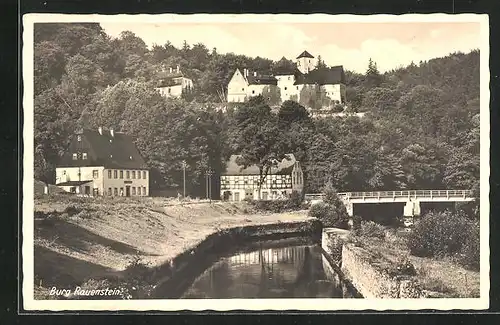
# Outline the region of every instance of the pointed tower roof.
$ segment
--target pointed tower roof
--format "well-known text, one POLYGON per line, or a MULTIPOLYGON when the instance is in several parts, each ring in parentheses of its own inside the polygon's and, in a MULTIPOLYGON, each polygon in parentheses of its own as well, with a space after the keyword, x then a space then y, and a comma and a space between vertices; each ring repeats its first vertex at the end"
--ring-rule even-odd
POLYGON ((296 59, 297 59, 304 57, 309 58, 313 58, 315 57, 311 55, 308 51, 305 51, 301 53, 296 59))

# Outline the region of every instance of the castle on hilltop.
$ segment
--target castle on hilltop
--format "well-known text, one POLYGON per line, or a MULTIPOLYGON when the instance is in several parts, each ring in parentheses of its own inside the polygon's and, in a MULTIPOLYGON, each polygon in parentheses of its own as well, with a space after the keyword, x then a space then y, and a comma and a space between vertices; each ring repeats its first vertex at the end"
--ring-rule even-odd
POLYGON ((304 51, 296 58, 295 63, 296 66, 292 69, 276 72, 272 75, 264 75, 260 74, 256 71, 252 72, 245 68, 241 70, 237 68, 228 84, 227 95, 227 101, 231 103, 243 102, 247 101, 250 97, 261 95, 268 99, 272 96, 278 97, 277 104, 287 100, 292 100, 300 103, 309 109, 318 104, 312 104, 321 101, 321 107, 345 103, 345 74, 342 66, 325 67, 327 66, 318 67, 318 60, 312 55, 308 51, 304 51))

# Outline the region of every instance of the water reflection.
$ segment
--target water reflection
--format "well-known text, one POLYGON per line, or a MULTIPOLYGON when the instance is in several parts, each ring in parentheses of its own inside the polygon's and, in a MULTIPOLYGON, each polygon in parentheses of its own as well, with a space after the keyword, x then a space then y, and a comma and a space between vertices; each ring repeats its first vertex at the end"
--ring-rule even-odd
POLYGON ((329 269, 325 271, 323 266, 325 262, 319 246, 307 246, 303 245, 278 248, 265 249, 261 248, 253 252, 237 254, 220 260, 198 277, 181 298, 289 298, 296 297, 309 298, 320 297, 339 298, 352 296, 347 288, 333 271, 329 269))

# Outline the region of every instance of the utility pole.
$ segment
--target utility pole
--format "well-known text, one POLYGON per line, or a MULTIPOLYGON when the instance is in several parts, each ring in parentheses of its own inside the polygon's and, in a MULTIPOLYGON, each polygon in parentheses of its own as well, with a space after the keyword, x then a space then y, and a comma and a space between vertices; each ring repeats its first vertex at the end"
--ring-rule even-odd
POLYGON ((212 195, 212 185, 211 181, 212 179, 213 171, 210 167, 207 172, 208 178, 208 195, 210 203, 211 203, 212 195))
POLYGON ((205 179, 206 195, 206 199, 209 199, 209 184, 208 169, 205 173, 205 179))
POLYGON ((186 169, 187 165, 185 160, 182 161, 183 173, 183 196, 185 199, 186 195, 186 169))

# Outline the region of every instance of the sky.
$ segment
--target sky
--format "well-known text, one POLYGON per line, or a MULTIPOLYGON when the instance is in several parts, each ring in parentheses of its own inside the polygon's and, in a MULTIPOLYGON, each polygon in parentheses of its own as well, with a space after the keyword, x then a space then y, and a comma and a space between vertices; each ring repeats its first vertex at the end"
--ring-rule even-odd
POLYGON ((285 22, 235 23, 216 23, 212 22, 202 23, 136 23, 102 22, 101 25, 108 35, 117 38, 122 31, 129 30, 144 40, 149 47, 155 44, 162 45, 169 41, 177 47, 181 47, 185 39, 190 44, 203 43, 210 49, 215 47, 219 53, 233 52, 254 57, 258 56, 275 60, 282 58, 295 59, 304 49, 316 57, 320 56, 330 66, 343 65, 345 69, 365 73, 370 58, 375 61, 379 70, 383 72, 415 62, 445 56, 456 51, 467 52, 480 48, 480 22, 393 22, 389 23, 375 22, 341 22, 337 23, 325 22, 289 23, 285 22))

